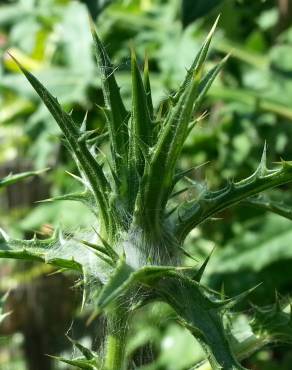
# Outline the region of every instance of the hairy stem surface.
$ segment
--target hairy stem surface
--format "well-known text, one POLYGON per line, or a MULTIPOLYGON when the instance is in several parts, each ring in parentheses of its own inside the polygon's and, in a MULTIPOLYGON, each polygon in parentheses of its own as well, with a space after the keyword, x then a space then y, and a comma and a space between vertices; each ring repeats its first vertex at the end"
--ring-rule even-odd
POLYGON ((125 351, 128 329, 128 314, 124 307, 119 307, 116 305, 107 317, 108 324, 107 325, 106 354, 105 362, 104 366, 104 370, 126 370, 126 364, 125 351))

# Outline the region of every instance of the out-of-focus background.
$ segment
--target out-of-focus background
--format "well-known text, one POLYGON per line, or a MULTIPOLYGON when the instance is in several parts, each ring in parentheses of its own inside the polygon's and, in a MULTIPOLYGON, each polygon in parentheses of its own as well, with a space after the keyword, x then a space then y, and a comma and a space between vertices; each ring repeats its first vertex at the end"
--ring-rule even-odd
MULTIPOLYGON (((186 168, 208 162, 197 174, 215 189, 225 184, 228 179, 239 179, 252 173, 258 165, 266 141, 269 165, 283 159, 292 159, 292 0, 75 0, 1 0, 0 5, 0 176, 31 169, 51 168, 47 175, 9 187, 0 193, 0 227, 16 237, 47 237, 61 224, 68 232, 91 225, 91 215, 81 205, 69 202, 39 203, 37 201, 75 190, 77 185, 67 173, 77 171, 63 144, 59 128, 5 51, 9 50, 19 61, 42 81, 68 111, 73 110, 74 119, 81 121, 88 110, 89 126, 102 128, 105 122, 97 107, 102 102, 98 72, 95 65, 89 28, 88 12, 93 19, 100 35, 117 68, 117 75, 126 101, 130 102, 129 46, 134 45, 141 64, 147 52, 155 105, 178 86, 212 24, 220 12, 221 16, 209 60, 210 66, 228 53, 232 54, 223 72, 212 88, 205 102, 206 118, 193 131, 184 149, 181 167, 186 168)), ((102 322, 88 324, 89 309, 80 312, 81 290, 74 275, 57 273, 49 266, 5 260, 0 262, 0 292, 11 291, 5 308, 14 312, 0 325, 0 370, 47 370, 68 369, 47 355, 72 355, 72 347, 65 333, 94 348, 98 348, 102 334, 102 322)), ((256 304, 271 304, 275 299, 275 289, 281 295, 292 293, 292 223, 284 218, 248 207, 237 207, 225 212, 220 219, 207 223, 193 233, 187 244, 188 250, 199 259, 209 254, 213 247, 218 247, 208 269, 208 284, 219 290, 223 284, 227 294, 235 294, 263 282, 249 299, 256 304)), ((128 351, 133 354, 140 347, 150 343, 155 354, 155 363, 142 369, 149 370, 187 370, 201 358, 200 349, 190 335, 170 320, 165 308, 156 305, 144 310, 133 326, 128 351)), ((292 370, 292 349, 288 345, 263 349, 246 362, 247 368, 265 370, 292 370)), ((281 189, 281 198, 292 205, 292 189, 288 186, 281 189)), ((248 303, 239 308, 248 315, 248 303)))

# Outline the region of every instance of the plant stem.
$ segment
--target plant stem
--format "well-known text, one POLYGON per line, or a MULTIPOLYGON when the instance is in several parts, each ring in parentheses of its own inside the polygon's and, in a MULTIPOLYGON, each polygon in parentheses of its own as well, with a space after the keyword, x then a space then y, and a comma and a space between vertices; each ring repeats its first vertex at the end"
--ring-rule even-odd
POLYGON ((115 308, 108 314, 107 318, 108 322, 107 327, 106 354, 105 361, 104 370, 125 370, 126 368, 125 350, 126 346, 126 339, 128 331, 128 313, 124 307, 117 304, 115 308))

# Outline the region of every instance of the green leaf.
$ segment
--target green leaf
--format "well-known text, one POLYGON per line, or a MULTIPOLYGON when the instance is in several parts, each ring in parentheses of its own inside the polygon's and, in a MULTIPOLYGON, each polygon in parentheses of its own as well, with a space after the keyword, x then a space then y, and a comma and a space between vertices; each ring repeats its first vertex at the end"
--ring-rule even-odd
POLYGON ((128 128, 127 129, 128 114, 123 103, 118 85, 115 78, 115 69, 111 62, 107 53, 95 30, 93 22, 91 25, 92 34, 94 42, 96 58, 102 80, 102 88, 105 101, 109 114, 108 120, 107 120, 111 146, 114 168, 117 172, 118 177, 123 174, 123 170, 127 156, 128 128))
POLYGON ((131 121, 130 134, 129 163, 130 167, 133 161, 133 166, 138 169, 139 174, 143 174, 143 148, 148 150, 152 143, 152 130, 153 126, 150 115, 148 105, 148 99, 137 63, 136 56, 133 49, 132 51, 131 62, 132 88, 132 106, 131 121))
POLYGON ((271 199, 268 195, 264 194, 257 197, 252 197, 247 199, 245 203, 248 205, 271 212, 275 213, 290 220, 292 220, 292 206, 291 204, 287 204, 285 198, 286 198, 284 193, 282 192, 283 193, 279 194, 281 200, 275 200, 271 199))
POLYGON ((173 179, 175 171, 175 167, 185 141, 190 131, 190 127, 193 113, 198 110, 203 99, 217 75, 222 69, 227 58, 225 58, 215 67, 201 80, 201 70, 207 55, 208 48, 216 25, 216 21, 203 47, 199 53, 185 80, 181 86, 173 101, 177 101, 171 110, 159 135, 157 143, 152 150, 153 152, 152 157, 146 165, 141 187, 141 196, 138 200, 138 204, 137 209, 142 210, 142 204, 149 205, 145 211, 145 219, 149 226, 155 233, 171 192, 174 184, 173 179))
POLYGON ((95 215, 97 215, 96 210, 95 200, 93 195, 91 191, 86 190, 82 192, 76 192, 63 195, 50 198, 37 202, 40 203, 45 203, 50 202, 67 200, 80 202, 87 206, 95 215))
POLYGON ((153 153, 150 161, 146 165, 141 187, 141 196, 138 200, 139 204, 138 209, 143 210, 143 204, 148 204, 144 211, 145 215, 145 220, 152 227, 154 232, 157 227, 171 191, 173 181, 173 177, 177 160, 181 152, 188 130, 188 124, 190 123, 193 110, 194 101, 197 96, 199 80, 194 76, 191 84, 188 85, 185 91, 181 96, 178 102, 173 108, 166 123, 159 134, 158 142, 153 149, 153 153))
POLYGON ((206 189, 199 197, 185 207, 184 211, 180 211, 179 219, 176 233, 178 240, 183 241, 191 230, 198 225, 219 212, 261 192, 292 181, 292 166, 290 162, 282 162, 280 168, 273 170, 269 170, 264 167, 265 160, 262 161, 255 173, 249 177, 238 182, 231 182, 223 189, 216 191, 210 191, 206 189))
MULTIPOLYGON (((229 330, 229 335, 234 352, 237 358, 241 360, 245 359, 268 345, 282 343, 286 343, 290 345, 292 341, 291 306, 285 302, 277 302, 273 305, 261 307, 253 305, 253 310, 249 312, 249 317, 242 313, 233 315, 232 320, 232 324, 229 330)), ((211 366, 206 361, 200 366, 196 367, 197 370, 212 370, 211 366)))
POLYGON ((9 175, 2 179, 0 179, 0 188, 8 186, 13 184, 24 179, 28 178, 32 176, 39 175, 48 170, 49 169, 43 169, 45 170, 34 171, 30 171, 18 174, 13 175, 9 175))
POLYGON ((211 301, 207 296, 204 288, 197 283, 188 278, 177 273, 172 273, 173 276, 164 277, 157 282, 155 288, 160 297, 166 302, 175 310, 179 317, 179 322, 188 329, 201 344, 207 355, 213 369, 229 369, 231 370, 244 369, 238 362, 234 355, 227 337, 225 329, 223 325, 222 313, 220 310, 220 303, 211 301))
POLYGON ((124 259, 121 259, 118 264, 116 268, 111 276, 109 281, 105 284, 100 293, 97 299, 97 304, 99 310, 104 308, 120 295, 124 293, 125 289, 125 284, 133 272, 133 269, 126 263, 124 259))
POLYGON ((132 270, 134 269, 128 265, 124 259, 121 259, 118 264, 115 270, 109 280, 104 286, 97 300, 98 310, 101 310, 108 306, 118 298, 125 294, 138 283, 143 285, 148 286, 152 285, 155 280, 159 277, 163 277, 167 272, 175 269, 175 267, 159 266, 146 266, 136 271, 132 270))
POLYGON ((82 345, 77 341, 72 339, 73 338, 67 337, 72 344, 78 348, 78 349, 82 354, 85 358, 87 360, 93 360, 98 361, 98 355, 93 351, 87 348, 82 345))
POLYGON ((63 256, 58 256, 51 258, 49 256, 50 247, 58 241, 58 236, 53 236, 52 238, 44 240, 39 240, 35 238, 28 240, 11 239, 5 235, 1 234, 5 237, 0 238, 0 258, 7 258, 20 259, 32 261, 36 261, 50 264, 56 267, 68 269, 80 272, 82 272, 82 266, 77 262, 72 259, 61 258, 63 256))
POLYGON ((118 257, 118 256, 112 248, 107 248, 103 246, 89 242, 85 240, 77 240, 81 243, 95 251, 95 255, 105 262, 109 265, 113 267, 115 266, 115 262, 117 261, 118 257))
POLYGON ((292 331, 291 308, 291 304, 284 304, 284 306, 281 302, 277 302, 273 305, 264 307, 253 306, 254 310, 252 319, 250 323, 252 329, 255 334, 262 338, 262 340, 270 343, 279 343, 277 342, 292 344, 292 331))
POLYGON ((83 357, 77 358, 70 360, 62 357, 50 356, 51 357, 57 360, 70 365, 73 366, 74 366, 80 369, 87 370, 97 370, 101 368, 99 367, 98 367, 94 359, 93 360, 89 360, 83 357))
POLYGON ((150 145, 153 143, 153 125, 148 106, 148 97, 145 90, 140 71, 139 70, 134 50, 132 50, 131 61, 132 89, 132 109, 130 122, 129 139, 128 168, 128 187, 129 207, 131 212, 132 212, 139 189, 140 176, 143 174, 145 163, 149 154, 150 145))
POLYGON ((90 184, 98 205, 101 217, 104 223, 108 225, 110 222, 108 212, 108 200, 106 195, 110 187, 101 167, 89 151, 84 141, 80 140, 80 132, 79 128, 70 115, 63 111, 58 102, 38 80, 29 72, 13 57, 12 57, 37 93, 43 101, 63 132, 71 150, 75 155, 78 163, 79 163, 90 184))

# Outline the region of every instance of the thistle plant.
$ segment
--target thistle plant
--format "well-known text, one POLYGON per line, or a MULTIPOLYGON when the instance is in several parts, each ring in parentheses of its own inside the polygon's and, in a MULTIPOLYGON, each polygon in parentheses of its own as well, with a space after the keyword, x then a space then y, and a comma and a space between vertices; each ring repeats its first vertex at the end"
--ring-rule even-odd
POLYGON ((152 103, 150 81, 147 60, 141 73, 133 50, 131 56, 132 100, 130 110, 125 107, 115 76, 115 70, 101 41, 92 27, 96 58, 99 69, 105 105, 100 108, 105 115, 107 131, 99 136, 96 130, 87 130, 86 117, 82 123, 75 122, 72 116, 64 111, 54 96, 28 71, 16 61, 25 76, 42 100, 62 130, 66 144, 80 172, 80 176, 73 175, 84 187, 84 191, 65 195, 52 200, 75 200, 84 203, 96 216, 96 225, 90 225, 93 230, 69 238, 59 230, 48 240, 17 240, 5 237, 5 245, 0 251, 0 257, 34 260, 52 264, 59 268, 74 270, 83 275, 84 303, 90 298, 96 315, 104 314, 106 318, 106 336, 103 347, 98 354, 88 350, 75 343, 84 355, 72 360, 61 359, 82 369, 126 370, 132 367, 132 360, 126 356, 127 332, 134 312, 150 302, 166 302, 174 311, 180 324, 189 330, 202 346, 212 369, 238 370, 243 369, 237 357, 240 351, 234 344, 234 339, 224 320, 235 304, 250 292, 244 292, 233 298, 224 298, 201 283, 201 279, 209 258, 199 267, 185 267, 182 262, 186 252, 184 246, 186 238, 193 229, 225 209, 246 201, 264 191, 292 181, 292 163, 282 161, 276 169, 271 170, 266 167, 266 149, 256 171, 249 177, 238 182, 230 181, 224 188, 213 191, 189 178, 189 187, 181 189, 180 185, 192 170, 179 172, 178 163, 184 143, 200 119, 202 102, 213 82, 224 66, 228 56, 205 74, 204 68, 211 40, 216 27, 215 23, 180 86, 155 110, 152 103), (197 189, 196 195, 183 202, 178 194, 197 189), (105 155, 101 150, 101 141, 108 140, 105 155))

